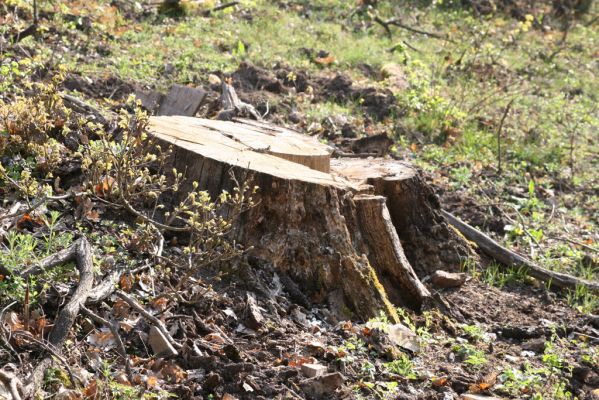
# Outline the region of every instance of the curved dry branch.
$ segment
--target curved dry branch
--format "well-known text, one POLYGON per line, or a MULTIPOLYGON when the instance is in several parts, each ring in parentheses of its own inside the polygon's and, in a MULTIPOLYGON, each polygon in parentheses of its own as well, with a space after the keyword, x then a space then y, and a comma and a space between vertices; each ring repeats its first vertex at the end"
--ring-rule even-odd
MULTIPOLYGON (((92 251, 91 246, 85 237, 83 237, 74 242, 70 247, 60 252, 53 256, 48 257, 42 261, 41 265, 48 267, 75 260, 80 276, 78 285, 70 300, 58 314, 54 322, 54 326, 49 336, 48 341, 50 345, 60 350, 69 333, 81 308, 85 303, 92 290, 94 280, 93 269, 92 251)), ((23 391, 23 398, 31 398, 42 384, 46 369, 53 363, 52 357, 46 357, 36 366, 31 374, 23 391)), ((39 268, 36 272, 40 272, 39 268)))

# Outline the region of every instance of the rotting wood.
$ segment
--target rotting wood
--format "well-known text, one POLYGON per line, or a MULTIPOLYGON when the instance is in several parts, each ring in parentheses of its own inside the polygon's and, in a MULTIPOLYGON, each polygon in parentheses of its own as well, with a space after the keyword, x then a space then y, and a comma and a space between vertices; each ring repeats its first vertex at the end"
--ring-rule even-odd
MULTIPOLYGON (((393 293, 394 302, 418 307, 428 296, 418 278, 428 275, 438 269, 459 270, 461 257, 471 255, 465 240, 447 226, 439 211, 439 205, 432 191, 413 167, 393 160, 377 159, 371 160, 351 159, 331 160, 332 170, 328 173, 329 150, 317 157, 314 152, 327 147, 308 137, 293 142, 279 134, 278 130, 262 122, 235 119, 228 122, 181 117, 151 117, 149 130, 162 146, 173 146, 172 166, 186 175, 186 181, 180 189, 184 192, 191 189, 193 181, 216 198, 223 190, 231 191, 235 186, 229 175, 242 176, 260 189, 255 196, 256 205, 243 214, 232 233, 238 243, 243 245, 257 262, 272 265, 283 275, 290 276, 312 303, 326 303, 337 318, 367 319, 379 314, 382 309, 394 317, 394 305, 389 300, 387 292, 393 293), (386 247, 392 254, 388 259, 374 258, 374 240, 368 241, 369 227, 360 218, 360 194, 374 194, 387 197, 385 208, 381 202, 372 210, 381 213, 388 207, 386 247), (284 145, 300 154, 312 155, 321 163, 299 161, 285 155, 284 145), (407 290, 398 290, 395 286, 399 279, 407 290), (410 263, 414 268, 415 274, 405 273, 410 263), (394 279, 382 278, 381 270, 394 279), (401 259, 401 246, 408 260, 401 259)), ((385 221, 384 216, 375 217, 380 221, 385 221)))
POLYGON ((234 87, 226 82, 223 82, 221 88, 222 88, 221 99, 223 110, 218 114, 217 119, 220 120, 230 121, 235 117, 250 117, 256 120, 262 120, 261 116, 252 105, 241 101, 237 95, 234 87))
POLYGON ((160 104, 156 115, 163 115, 167 116, 172 115, 194 116, 205 98, 206 94, 203 90, 186 86, 175 84, 171 88, 166 96, 160 100, 160 104))
POLYGON ((432 274, 438 269, 456 272, 460 270, 462 259, 474 256, 467 243, 448 226, 440 211, 440 204, 431 187, 427 185, 419 172, 410 164, 393 160, 372 158, 374 159, 331 159, 331 174, 348 180, 360 188, 363 192, 386 197, 387 207, 407 258, 418 276, 422 277, 432 274))
POLYGON ((426 302, 430 302, 431 296, 429 292, 416 275, 412 267, 405 256, 395 228, 392 223, 384 196, 359 195, 354 198, 356 205, 361 231, 365 238, 370 251, 368 256, 375 268, 380 280, 387 289, 387 293, 391 301, 395 304, 400 304, 407 301, 411 307, 418 309, 426 302))
POLYGON ((524 269, 528 275, 541 281, 546 283, 552 287, 557 287, 561 289, 565 289, 574 290, 578 287, 585 287, 590 291, 594 293, 599 293, 599 283, 578 278, 570 275, 549 270, 538 265, 516 253, 504 247, 488 236, 466 223, 460 220, 447 211, 442 211, 445 218, 469 240, 473 242, 486 254, 497 261, 506 266, 524 267, 524 269))

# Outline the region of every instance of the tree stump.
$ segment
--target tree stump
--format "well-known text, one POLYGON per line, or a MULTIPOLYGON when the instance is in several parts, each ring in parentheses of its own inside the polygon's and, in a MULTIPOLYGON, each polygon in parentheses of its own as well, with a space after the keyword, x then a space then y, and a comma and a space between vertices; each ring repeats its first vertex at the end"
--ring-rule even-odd
POLYGON ((431 296, 419 279, 437 269, 456 269, 461 258, 471 254, 466 241, 448 228, 440 212, 439 203, 418 172, 410 165, 387 159, 330 159, 331 149, 310 137, 262 122, 242 120, 220 121, 183 117, 151 117, 150 132, 163 144, 173 145, 173 166, 185 174, 189 185, 194 181, 213 196, 234 187, 230 172, 244 177, 260 188, 256 199, 258 204, 243 214, 235 232, 237 241, 247 247, 252 258, 271 265, 294 280, 313 303, 326 303, 334 314, 341 318, 365 319, 378 315, 381 310, 394 317, 394 305, 406 305, 418 310, 431 296))

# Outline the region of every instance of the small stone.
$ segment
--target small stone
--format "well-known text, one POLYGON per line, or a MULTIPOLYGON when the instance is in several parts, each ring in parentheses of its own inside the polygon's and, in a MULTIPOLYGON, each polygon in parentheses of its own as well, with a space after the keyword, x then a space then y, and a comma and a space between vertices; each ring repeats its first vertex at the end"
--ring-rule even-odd
POLYGON ((342 386, 345 380, 344 376, 338 372, 333 373, 306 379, 300 382, 300 386, 305 393, 310 397, 318 398, 322 398, 323 396, 330 395, 335 392, 338 388, 342 386))
POLYGON ((437 287, 442 288, 449 288, 458 287, 464 284, 466 280, 466 274, 462 273, 453 273, 441 270, 437 270, 432 276, 431 279, 432 283, 437 287))
POLYGON ((418 336, 408 328, 401 324, 395 324, 390 326, 388 332, 388 336, 392 343, 401 348, 406 349, 412 352, 416 353, 420 351, 420 346, 418 340, 418 336))
POLYGON ((219 85, 221 84, 221 80, 217 75, 213 74, 209 74, 208 77, 208 82, 212 85, 219 85))
POLYGON ((540 339, 532 339, 527 341, 522 344, 522 350, 530 351, 539 354, 543 353, 545 348, 545 342, 546 342, 544 338, 540 339))
POLYGON ((222 379, 220 375, 216 373, 213 372, 209 374, 204 382, 204 388, 209 391, 212 391, 222 384, 222 379))
POLYGON ((260 328, 264 322, 264 318, 258 306, 255 298, 252 294, 248 293, 247 295, 246 308, 247 316, 246 321, 246 325, 250 328, 256 330, 260 328))
POLYGON ((156 326, 152 326, 149 333, 148 338, 148 342, 153 351, 157 357, 165 358, 175 356, 178 354, 177 350, 173 347, 162 333, 156 326))
POLYGON ((304 375, 309 378, 312 378, 322 376, 327 371, 327 367, 323 365, 317 364, 306 363, 301 365, 301 370, 304 375))

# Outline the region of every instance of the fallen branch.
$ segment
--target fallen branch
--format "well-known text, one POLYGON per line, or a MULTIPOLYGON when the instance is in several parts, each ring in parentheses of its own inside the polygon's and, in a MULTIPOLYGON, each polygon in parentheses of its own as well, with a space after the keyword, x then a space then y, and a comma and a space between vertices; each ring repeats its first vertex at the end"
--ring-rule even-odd
POLYGON ((102 282, 95 287, 89 295, 87 299, 86 304, 94 304, 99 302, 105 299, 111 295, 116 290, 116 286, 123 272, 117 270, 112 272, 102 280, 102 282))
POLYGON ((15 374, 8 372, 4 370, 0 369, 0 380, 9 390, 11 394, 13 400, 21 400, 21 397, 18 388, 22 386, 21 382, 15 374))
MULTIPOLYGON (((75 111, 83 114, 84 113, 92 114, 96 118, 97 122, 101 123, 103 125, 107 125, 108 121, 102 112, 97 108, 69 94, 61 93, 61 96, 65 104, 65 106, 75 111)), ((116 117, 116 113, 110 111, 110 117, 116 117)))
MULTIPOLYGON (((93 271, 92 249, 87 239, 83 237, 74 242, 70 247, 60 252, 60 257, 51 258, 52 256, 45 259, 50 259, 47 264, 58 263, 58 264, 75 260, 80 274, 79 282, 77 287, 70 300, 66 305, 58 314, 54 322, 54 326, 48 337, 48 343, 59 351, 67 337, 81 308, 85 303, 92 289, 94 280, 93 271)), ((51 356, 43 359, 33 370, 23 391, 23 397, 28 398, 32 397, 41 385, 46 371, 54 362, 51 356)))
POLYGON ((587 288, 591 292, 599 294, 599 283, 582 279, 566 274, 548 270, 535 264, 531 261, 504 247, 483 233, 460 220, 450 213, 442 210, 443 214, 448 221, 452 225, 469 240, 477 244, 480 249, 495 260, 506 266, 511 266, 524 267, 528 275, 558 288, 574 290, 578 287, 582 286, 587 288))
POLYGON ((221 11, 228 8, 235 6, 239 4, 239 1, 231 1, 231 2, 223 4, 220 5, 207 10, 203 12, 203 16, 207 17, 211 15, 214 12, 221 11))

